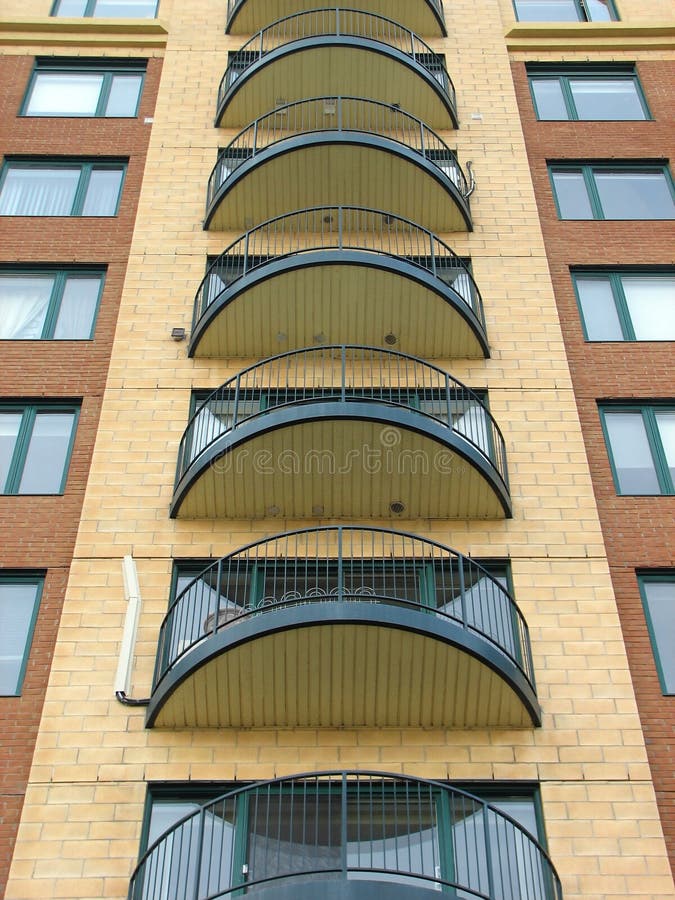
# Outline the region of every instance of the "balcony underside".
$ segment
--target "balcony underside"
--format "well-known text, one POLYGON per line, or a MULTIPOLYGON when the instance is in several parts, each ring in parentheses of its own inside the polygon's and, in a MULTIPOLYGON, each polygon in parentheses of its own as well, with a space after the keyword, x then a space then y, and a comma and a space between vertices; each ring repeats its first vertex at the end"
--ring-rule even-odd
MULTIPOLYGON (((387 17, 422 36, 441 36, 447 34, 444 23, 432 0, 360 0, 358 7, 361 11, 387 17)), ((319 4, 314 0, 240 0, 227 29, 227 33, 245 35, 252 34, 264 28, 277 19, 285 17, 298 12, 316 9, 319 4)))
POLYGON ((329 344, 364 343, 370 346, 390 346, 384 336, 396 335, 395 349, 424 358, 474 358, 488 356, 487 338, 481 321, 453 289, 427 270, 402 259, 367 252, 335 250, 301 253, 264 264, 238 280, 208 307, 192 334, 189 354, 198 357, 246 357, 267 356, 324 342, 329 344))
POLYGON ((248 419, 216 440, 187 469, 175 490, 170 514, 183 518, 265 518, 275 514, 290 518, 324 517, 395 518, 433 518, 490 519, 511 516, 508 490, 491 461, 467 439, 442 423, 410 409, 375 401, 358 402, 324 400, 275 408, 248 419))
POLYGON ((383 44, 359 38, 330 36, 310 38, 282 46, 270 52, 244 70, 225 94, 217 112, 216 125, 228 128, 239 127, 274 110, 277 106, 319 96, 357 96, 399 106, 404 111, 419 118, 432 128, 450 129, 456 126, 456 115, 450 99, 434 74, 407 54, 383 44))
MULTIPOLYGON (((440 884, 432 880, 414 879, 402 877, 400 884, 388 877, 378 881, 376 875, 370 873, 367 880, 358 880, 358 875, 352 875, 350 879, 331 879, 323 874, 314 878, 300 879, 294 878, 271 885, 256 887, 255 894, 256 900, 316 900, 318 892, 323 900, 381 900, 385 897, 389 900, 433 900, 439 896, 440 884)), ((457 892, 444 886, 442 900, 454 900, 457 896, 457 892)))
POLYGON ((357 727, 529 727, 540 722, 540 710, 534 692, 518 668, 485 639, 440 616, 369 602, 334 601, 308 604, 250 615, 244 620, 226 625, 189 651, 172 668, 154 692, 148 711, 147 725, 161 727, 357 727))
POLYGON ((227 178, 216 193, 208 211, 205 226, 209 230, 232 231, 243 230, 267 219, 285 214, 290 210, 325 205, 359 205, 388 210, 391 214, 416 221, 437 232, 471 231, 468 204, 450 177, 435 164, 407 146, 385 138, 363 134, 330 132, 306 135, 277 142, 244 162, 227 178))

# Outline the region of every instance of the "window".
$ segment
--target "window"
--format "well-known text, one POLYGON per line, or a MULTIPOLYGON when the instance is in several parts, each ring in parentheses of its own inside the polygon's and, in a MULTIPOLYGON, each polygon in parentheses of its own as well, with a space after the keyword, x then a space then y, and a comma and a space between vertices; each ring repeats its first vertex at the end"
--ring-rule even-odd
POLYGON ((0 494, 61 494, 64 489, 77 419, 78 411, 74 406, 61 406, 56 404, 29 406, 4 405, 0 406, 0 494))
POLYGON ((675 218, 675 198, 672 182, 667 168, 661 165, 628 166, 571 164, 550 166, 550 173, 560 219, 650 220, 675 218))
POLYGON ((42 591, 43 576, 20 574, 16 575, 4 574, 0 576, 0 696, 20 695, 42 591))
POLYGON ((516 18, 520 21, 546 21, 550 22, 589 21, 609 21, 618 19, 612 0, 514 0, 516 18))
POLYGON ((4 271, 0 269, 0 339, 23 340, 86 340, 93 336, 94 325, 104 279, 103 272, 70 270, 4 271))
POLYGON ((675 694, 675 571, 664 574, 646 574, 638 575, 638 581, 658 672, 662 689, 664 694, 675 694))
POLYGON ((23 109, 24 116, 113 117, 135 117, 137 113, 145 66, 102 66, 83 62, 67 65, 39 60, 31 79, 23 109))
POLYGON ((572 276, 576 292, 586 339, 590 341, 662 341, 675 340, 675 270, 660 271, 573 272, 572 276))
POLYGON ((59 17, 133 18, 154 18, 157 12, 158 0, 55 0, 52 15, 59 17))
POLYGON ((646 405, 610 405, 600 408, 610 460, 618 493, 625 495, 654 495, 675 493, 675 405, 650 404, 646 405))
POLYGON ((536 114, 539 120, 643 120, 649 118, 649 113, 643 98, 637 78, 633 71, 619 70, 567 69, 563 71, 555 71, 533 66, 529 70, 529 81, 536 114))
POLYGON ((0 215, 11 216, 115 216, 117 212, 126 167, 124 163, 71 161, 64 162, 7 161, 4 166, 0 180, 0 215))

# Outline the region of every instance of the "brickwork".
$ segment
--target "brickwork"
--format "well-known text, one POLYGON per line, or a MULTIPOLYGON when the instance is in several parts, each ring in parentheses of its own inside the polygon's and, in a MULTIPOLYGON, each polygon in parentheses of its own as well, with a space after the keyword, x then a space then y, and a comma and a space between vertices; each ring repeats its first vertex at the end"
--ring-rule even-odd
POLYGON ((636 68, 654 121, 638 122, 536 122, 523 62, 513 63, 513 72, 553 283, 609 561, 622 627, 672 867, 675 869, 675 781, 673 775, 673 748, 675 740, 675 698, 662 696, 636 578, 636 569, 675 568, 675 497, 640 497, 617 496, 596 404, 603 399, 672 399, 675 394, 672 342, 596 343, 585 342, 569 270, 576 265, 630 266, 672 264, 675 241, 675 222, 562 222, 557 219, 546 169, 546 159, 667 159, 673 150, 675 63, 670 59, 649 58, 637 60, 636 68))
POLYGON ((162 61, 150 59, 139 119, 109 120, 23 118, 18 115, 34 61, 33 53, 3 54, 0 39, 0 155, 99 156, 129 157, 119 217, 104 220, 3 217, 0 234, 0 264, 88 264, 108 267, 93 341, 3 341, 0 399, 74 399, 82 402, 64 496, 0 496, 0 569, 45 571, 45 583, 21 696, 0 698, 0 714, 4 723, 0 769, 0 895, 4 890, 45 694, 101 406, 150 131, 142 118, 152 115, 162 61))

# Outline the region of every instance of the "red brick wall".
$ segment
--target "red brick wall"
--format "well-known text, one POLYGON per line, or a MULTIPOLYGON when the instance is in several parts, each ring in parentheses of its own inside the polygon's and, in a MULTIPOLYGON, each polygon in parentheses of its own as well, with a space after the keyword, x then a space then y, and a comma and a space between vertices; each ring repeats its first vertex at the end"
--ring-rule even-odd
POLYGON ((546 167, 546 160, 579 159, 667 159, 673 147, 674 119, 675 63, 638 62, 637 69, 654 121, 640 122, 536 122, 523 63, 513 63, 513 74, 550 267, 618 606, 671 864, 675 868, 675 697, 662 697, 636 578, 636 568, 675 567, 675 497, 617 497, 598 414, 597 400, 608 398, 674 398, 672 342, 608 343, 585 343, 569 270, 571 266, 674 264, 675 222, 562 222, 557 217, 546 167))
POLYGON ((93 264, 108 267, 93 341, 64 342, 1 341, 0 399, 71 398, 81 400, 81 410, 64 496, 0 496, 0 569, 42 569, 47 574, 21 697, 0 699, 0 718, 4 724, 0 760, 0 896, 3 896, 43 703, 101 405, 151 126, 142 120, 153 115, 162 61, 150 59, 138 118, 133 120, 21 118, 17 116, 33 65, 33 57, 0 57, 0 155, 111 156, 129 158, 118 217, 101 219, 0 218, 0 263, 93 264))

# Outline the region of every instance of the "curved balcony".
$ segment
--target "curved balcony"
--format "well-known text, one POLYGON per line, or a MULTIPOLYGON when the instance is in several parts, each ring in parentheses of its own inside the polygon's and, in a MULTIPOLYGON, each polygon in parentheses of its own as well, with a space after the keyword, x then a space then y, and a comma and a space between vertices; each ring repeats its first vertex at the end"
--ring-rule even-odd
POLYGON ((541 844, 508 814, 475 796, 445 783, 385 773, 344 771, 302 774, 231 790, 180 820, 157 840, 143 856, 132 877, 128 900, 164 900, 168 897, 210 900, 252 893, 265 900, 364 900, 431 900, 439 896, 488 900, 562 900, 561 886, 555 868, 541 844))
POLYGON ((334 344, 361 342, 371 346, 395 345, 400 349, 428 359, 482 357, 489 355, 482 301, 477 287, 465 263, 441 239, 417 224, 382 211, 342 206, 305 209, 269 220, 242 235, 226 249, 210 267, 196 295, 189 354, 200 357, 256 357, 272 355, 282 349, 297 349, 324 342, 334 344))
POLYGON ((246 369, 212 393, 193 415, 181 440, 171 515, 185 517, 267 518, 273 515, 380 518, 404 515, 408 518, 500 518, 511 515, 503 437, 481 398, 445 372, 415 357, 376 348, 342 345, 289 352, 265 360, 246 369))
POLYGON ((424 223, 436 231, 472 230, 468 199, 471 191, 454 152, 424 122, 394 106, 356 97, 316 97, 280 107, 252 122, 220 153, 208 185, 205 228, 215 230, 235 230, 299 209, 317 206, 356 205, 388 210, 393 215, 424 223))
POLYGON ((160 629, 148 724, 168 727, 357 726, 444 727, 502 726, 521 727, 540 723, 527 624, 502 582, 476 562, 437 543, 404 533, 359 527, 335 526, 286 533, 247 546, 209 566, 174 599, 160 629))
POLYGON ((332 7, 299 12, 268 24, 237 51, 230 54, 228 66, 219 86, 216 119, 216 126, 232 127, 264 114, 278 106, 319 94, 325 95, 350 94, 362 96, 411 110, 422 119, 437 127, 450 128, 457 125, 454 87, 447 71, 443 55, 436 53, 412 31, 392 19, 355 9, 343 9, 332 7))
MULTIPOLYGON (((403 26, 419 34, 442 36, 447 35, 442 0, 360 0, 360 9, 364 12, 392 18, 403 26)), ((228 0, 226 33, 247 35, 258 31, 281 15, 287 16, 295 12, 313 10, 316 6, 316 0, 228 0)))

